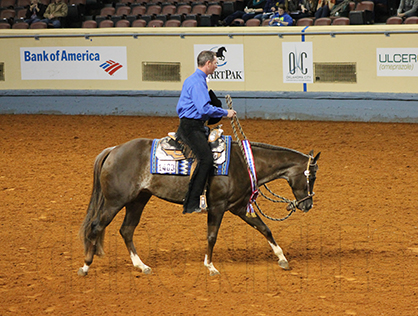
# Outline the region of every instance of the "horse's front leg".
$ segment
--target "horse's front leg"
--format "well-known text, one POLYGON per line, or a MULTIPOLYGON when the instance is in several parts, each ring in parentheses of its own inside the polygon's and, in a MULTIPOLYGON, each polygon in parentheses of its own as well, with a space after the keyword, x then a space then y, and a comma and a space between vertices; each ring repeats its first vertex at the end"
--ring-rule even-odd
POLYGON ((279 259, 278 263, 280 267, 288 271, 290 268, 289 264, 283 253, 283 251, 279 245, 278 245, 274 239, 270 229, 261 219, 256 213, 256 217, 248 217, 246 213, 246 209, 234 214, 242 218, 246 223, 250 225, 256 229, 265 237, 272 248, 275 254, 279 259))
POLYGON ((215 213, 212 211, 208 211, 208 220, 207 224, 208 228, 207 235, 208 244, 207 253, 205 256, 204 264, 209 270, 211 276, 220 274, 218 270, 214 266, 212 262, 213 249, 216 243, 217 237, 219 230, 224 214, 224 212, 219 213, 215 213))

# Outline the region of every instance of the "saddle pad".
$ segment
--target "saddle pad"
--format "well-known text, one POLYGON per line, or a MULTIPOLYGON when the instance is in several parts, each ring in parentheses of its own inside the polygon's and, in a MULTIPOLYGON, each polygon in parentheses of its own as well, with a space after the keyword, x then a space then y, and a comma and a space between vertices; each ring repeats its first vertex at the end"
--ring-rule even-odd
MULTIPOLYGON (((182 175, 189 176, 192 164, 194 159, 190 158, 189 159, 175 160, 171 158, 163 159, 156 153, 160 151, 158 146, 161 140, 162 139, 154 139, 152 145, 151 150, 150 161, 151 165, 150 172, 153 174, 161 174, 182 175)), ((222 140, 224 141, 225 145, 225 149, 220 155, 219 148, 214 148, 213 153, 215 162, 214 165, 214 175, 228 175, 229 166, 230 160, 230 153, 232 140, 232 136, 222 136, 222 140)))

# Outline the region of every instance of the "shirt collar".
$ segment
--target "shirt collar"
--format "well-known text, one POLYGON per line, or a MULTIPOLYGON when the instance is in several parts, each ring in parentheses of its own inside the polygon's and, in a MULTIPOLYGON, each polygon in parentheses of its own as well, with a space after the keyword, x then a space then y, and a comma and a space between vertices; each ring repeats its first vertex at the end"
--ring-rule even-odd
POLYGON ((197 67, 196 72, 199 76, 201 76, 206 79, 207 75, 200 69, 198 68, 197 67))

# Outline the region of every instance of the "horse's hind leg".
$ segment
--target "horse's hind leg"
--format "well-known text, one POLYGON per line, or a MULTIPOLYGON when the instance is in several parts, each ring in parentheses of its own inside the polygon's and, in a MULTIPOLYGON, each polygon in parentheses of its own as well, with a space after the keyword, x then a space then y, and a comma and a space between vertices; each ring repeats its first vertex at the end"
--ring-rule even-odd
POLYGON ((139 197, 135 202, 129 203, 126 207, 126 214, 124 220, 120 229, 120 233, 123 238, 131 258, 134 267, 139 268, 143 273, 148 274, 152 274, 152 269, 148 266, 144 264, 138 255, 135 247, 133 242, 133 238, 134 232, 136 228, 139 223, 143 210, 146 204, 149 200, 152 194, 145 193, 141 193, 139 197))
POLYGON ((280 267, 286 270, 290 269, 288 262, 283 253, 283 251, 279 245, 278 245, 274 239, 270 229, 261 219, 256 213, 256 217, 248 217, 246 214, 246 210, 239 212, 238 216, 242 218, 246 223, 250 225, 256 229, 265 237, 272 248, 275 254, 279 259, 278 263, 280 267))
POLYGON ((103 207, 103 211, 99 213, 101 214, 91 223, 91 228, 89 234, 87 235, 85 255, 84 266, 77 271, 80 276, 86 276, 93 261, 94 255, 100 256, 104 255, 103 247, 105 228, 109 225, 116 215, 121 209, 121 206, 111 206, 106 202, 103 207))

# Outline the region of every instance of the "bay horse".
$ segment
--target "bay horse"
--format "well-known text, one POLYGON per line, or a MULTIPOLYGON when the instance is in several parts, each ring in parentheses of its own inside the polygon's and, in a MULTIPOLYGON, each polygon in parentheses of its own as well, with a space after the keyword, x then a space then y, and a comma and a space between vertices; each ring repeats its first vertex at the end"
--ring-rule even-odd
MULTIPOLYGON (((152 273, 152 269, 142 262, 136 251, 133 241, 134 232, 139 222, 145 206, 153 195, 164 200, 181 205, 188 189, 189 177, 185 176, 150 174, 150 154, 153 139, 135 139, 121 145, 105 149, 97 156, 94 165, 94 174, 92 194, 85 218, 80 229, 80 236, 84 244, 85 259, 84 266, 79 269, 78 275, 86 276, 96 254, 100 256, 104 254, 103 247, 105 229, 123 207, 127 209, 120 231, 134 266, 146 274, 152 273)), ((210 275, 220 274, 212 262, 212 256, 218 233, 224 214, 228 210, 259 231, 267 240, 278 259, 278 265, 284 269, 289 269, 289 264, 282 251, 274 239, 270 230, 257 214, 253 217, 247 216, 247 205, 252 194, 251 184, 246 162, 237 142, 233 141, 231 145, 229 176, 213 176, 209 178, 207 194, 208 205, 207 222, 207 238, 208 244, 204 264, 209 270, 210 275)), ((251 143, 258 182, 259 186, 279 178, 286 179, 292 190, 293 194, 298 201, 295 205, 304 212, 308 212, 313 206, 313 188, 318 167, 317 163, 320 153, 313 157, 313 151, 308 155, 286 148, 260 143, 251 143)))

